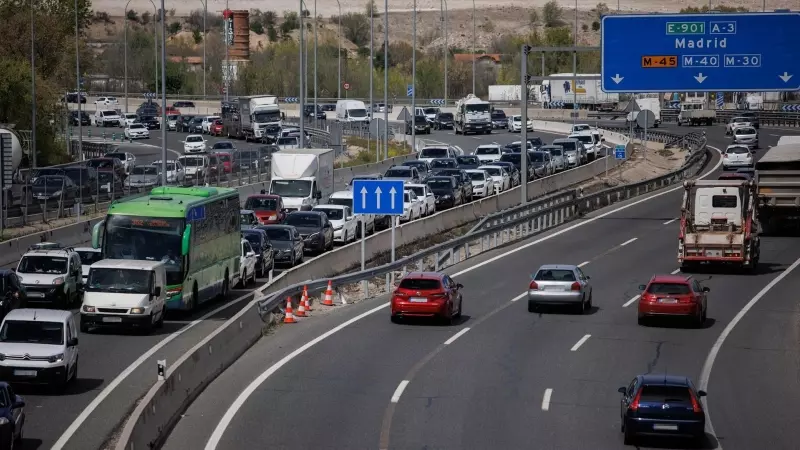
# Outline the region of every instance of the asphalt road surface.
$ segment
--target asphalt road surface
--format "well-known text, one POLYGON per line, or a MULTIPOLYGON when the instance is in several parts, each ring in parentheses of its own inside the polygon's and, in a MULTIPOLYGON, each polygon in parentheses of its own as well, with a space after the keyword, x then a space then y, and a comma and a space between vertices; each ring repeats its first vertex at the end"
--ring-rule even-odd
MULTIPOLYGON (((164 449, 318 448, 443 449, 622 449, 618 389, 639 373, 685 374, 698 382, 706 360, 724 328, 739 321, 719 351, 708 385, 708 409, 716 433, 707 435, 706 447, 797 449, 795 431, 800 423, 795 407, 800 391, 797 386, 797 274, 784 275, 800 256, 800 242, 794 237, 763 237, 761 267, 754 275, 715 273, 695 275, 710 289, 709 320, 700 330, 669 321, 637 326, 635 304, 638 287, 656 273, 677 273, 676 240, 682 188, 677 187, 621 203, 526 241, 479 256, 447 270, 464 288, 464 319, 455 327, 424 323, 390 324, 386 297, 372 299, 281 329, 258 343, 208 387, 182 416, 164 449), (541 314, 528 314, 524 298, 531 273, 544 263, 579 263, 592 280, 594 309, 581 316, 554 310, 541 314), (740 321, 736 315, 761 294, 760 299, 740 321), (326 332, 324 338, 294 352, 326 332), (252 395, 237 398, 245 389, 252 395)), ((708 129, 710 144, 722 149, 728 142, 719 127, 708 129)), ((685 448, 681 441, 651 441, 639 448, 685 448)), ((709 179, 717 177, 720 158, 717 154, 706 169, 709 179)), ((778 139, 762 129, 762 146, 774 145, 778 139)))

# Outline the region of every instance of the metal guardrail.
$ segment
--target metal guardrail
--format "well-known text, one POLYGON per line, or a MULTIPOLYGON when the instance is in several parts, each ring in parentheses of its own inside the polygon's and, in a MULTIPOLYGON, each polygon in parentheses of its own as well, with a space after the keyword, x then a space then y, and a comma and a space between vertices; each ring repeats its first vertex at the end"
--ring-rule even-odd
MULTIPOLYGON (((721 110, 716 110, 717 117, 715 122, 723 124, 727 123, 732 118, 737 117, 745 113, 755 113, 760 125, 765 126, 773 126, 796 127, 800 126, 800 113, 790 112, 768 111, 736 110, 730 110, 725 109, 721 110)), ((661 115, 664 122, 677 122, 679 110, 667 109, 662 109, 661 115)))

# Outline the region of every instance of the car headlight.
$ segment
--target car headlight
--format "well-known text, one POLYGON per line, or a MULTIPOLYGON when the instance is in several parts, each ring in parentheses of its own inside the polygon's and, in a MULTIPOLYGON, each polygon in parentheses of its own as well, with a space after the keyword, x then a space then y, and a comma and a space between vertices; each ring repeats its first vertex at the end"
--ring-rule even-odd
POLYGON ((0 417, 0 425, 6 425, 10 423, 8 419, 5 417, 0 417))
POLYGON ((64 278, 62 277, 58 277, 53 280, 52 284, 58 286, 63 284, 64 282, 64 278))
POLYGON ((48 358, 48 362, 50 363, 54 363, 58 362, 63 361, 64 357, 64 354, 62 353, 54 355, 53 355, 48 358))
POLYGON ((130 309, 130 314, 144 314, 145 312, 145 308, 143 307, 135 307, 130 309))
POLYGON ((339 224, 341 225, 334 225, 333 229, 336 230, 341 230, 343 228, 343 224, 339 224))
POLYGON ((82 310, 87 313, 95 313, 96 311, 95 307, 90 305, 83 305, 82 310))

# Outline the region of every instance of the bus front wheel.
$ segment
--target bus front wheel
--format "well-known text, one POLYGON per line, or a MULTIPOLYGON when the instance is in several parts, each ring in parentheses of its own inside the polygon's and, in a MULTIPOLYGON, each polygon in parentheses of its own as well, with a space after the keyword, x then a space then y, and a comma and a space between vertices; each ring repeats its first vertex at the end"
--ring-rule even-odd
POLYGON ((198 303, 197 301, 198 299, 198 288, 196 282, 195 282, 192 289, 192 297, 189 302, 188 307, 188 311, 193 311, 198 303))
POLYGON ((222 299, 226 299, 228 297, 229 291, 229 273, 227 269, 226 270, 224 278, 221 295, 222 299))

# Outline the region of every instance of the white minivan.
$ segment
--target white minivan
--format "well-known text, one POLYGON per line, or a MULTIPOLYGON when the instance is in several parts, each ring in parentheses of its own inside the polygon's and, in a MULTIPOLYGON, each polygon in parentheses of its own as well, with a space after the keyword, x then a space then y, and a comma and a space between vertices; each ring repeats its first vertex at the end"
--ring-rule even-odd
POLYGON ((356 100, 338 100, 336 106, 336 120, 339 122, 352 122, 369 123, 369 116, 367 113, 366 105, 362 101, 356 100))
POLYGON ((123 327, 136 328, 146 331, 163 326, 166 307, 166 271, 164 262, 158 261, 115 259, 104 259, 91 265, 80 311, 80 332, 88 333, 95 328, 106 327, 123 327))

